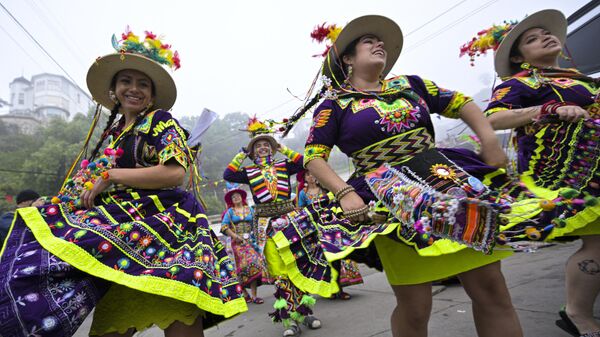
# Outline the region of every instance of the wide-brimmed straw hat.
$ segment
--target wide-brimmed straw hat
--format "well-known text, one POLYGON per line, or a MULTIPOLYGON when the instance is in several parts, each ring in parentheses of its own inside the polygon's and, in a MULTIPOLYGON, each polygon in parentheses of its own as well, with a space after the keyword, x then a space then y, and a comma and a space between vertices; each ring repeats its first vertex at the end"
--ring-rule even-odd
POLYGON ((261 121, 255 116, 248 120, 246 128, 241 130, 248 132, 251 139, 248 144, 246 148, 248 152, 248 156, 252 159, 255 157, 254 148, 255 143, 262 140, 267 141, 271 147, 274 154, 277 150, 279 146, 278 141, 271 135, 280 131, 276 129, 276 126, 284 123, 279 123, 272 120, 267 120, 261 121))
POLYGON ((472 66, 476 56, 484 55, 490 50, 494 50, 494 64, 496 72, 500 78, 505 78, 513 75, 513 64, 510 59, 511 51, 519 38, 523 33, 532 28, 543 28, 549 31, 553 35, 557 37, 564 46, 566 39, 567 21, 563 13, 557 10, 551 9, 547 9, 535 13, 527 17, 520 22, 516 21, 507 21, 478 32, 476 36, 460 47, 460 56, 469 55, 471 59, 472 66))
POLYGON ((165 67, 167 66, 175 69, 179 68, 179 57, 177 52, 172 52, 169 45, 162 43, 152 32, 146 32, 146 37, 142 39, 127 30, 122 36, 122 40, 118 41, 114 34, 112 38, 112 44, 117 53, 109 54, 99 58, 92 64, 87 73, 87 85, 93 98, 96 102, 109 109, 113 109, 116 103, 111 98, 109 94, 114 77, 118 72, 128 69, 140 71, 150 78, 154 87, 154 95, 153 108, 168 110, 174 105, 177 94, 175 82, 165 67))
POLYGON ((494 60, 495 69, 499 77, 506 77, 512 75, 510 56, 510 52, 514 44, 523 33, 529 29, 538 27, 546 29, 553 35, 557 37, 564 46, 566 40, 567 28, 567 20, 563 13, 554 9, 547 9, 535 13, 527 17, 512 28, 500 43, 495 53, 494 60))
MULTIPOLYGON (((392 20, 384 16, 378 15, 365 15, 357 18, 349 22, 340 32, 327 37, 332 43, 327 52, 323 66, 323 75, 333 79, 335 72, 339 72, 343 63, 341 56, 352 42, 363 36, 370 34, 375 36, 384 43, 384 48, 387 54, 386 66, 383 70, 382 75, 384 78, 389 73, 399 57, 403 46, 403 35, 399 26, 392 20)), ((334 24, 331 28, 336 29, 334 24)), ((323 26, 317 28, 323 29, 323 26)), ((338 81, 343 79, 337 79, 338 81)))
POLYGON ((255 143, 261 140, 265 140, 265 141, 269 142, 270 145, 274 154, 276 152, 279 145, 275 138, 270 135, 266 134, 262 134, 256 136, 251 139, 247 146, 248 156, 252 159, 256 158, 255 157, 254 148, 255 143))

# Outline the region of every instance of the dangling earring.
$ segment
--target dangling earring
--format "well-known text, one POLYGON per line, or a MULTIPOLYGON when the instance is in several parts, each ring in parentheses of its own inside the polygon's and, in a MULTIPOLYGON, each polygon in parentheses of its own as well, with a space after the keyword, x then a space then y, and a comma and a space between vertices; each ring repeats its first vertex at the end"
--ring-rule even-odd
POLYGON ((116 104, 118 103, 118 100, 114 92, 115 91, 109 90, 109 97, 112 102, 116 104))
POLYGON ((347 73, 346 77, 343 84, 350 85, 350 77, 351 79, 353 69, 351 65, 349 65, 347 69, 347 73))
POLYGON ((529 70, 531 66, 529 63, 525 62, 524 62, 520 65, 520 69, 521 68, 525 70, 529 70))
POLYGON ((559 54, 559 58, 560 57, 565 60, 567 61, 571 61, 572 59, 572 58, 564 54, 562 50, 561 50, 559 54))
POLYGON ((145 111, 146 109, 146 111, 148 110, 153 106, 154 102, 152 101, 150 101, 146 107, 145 111))

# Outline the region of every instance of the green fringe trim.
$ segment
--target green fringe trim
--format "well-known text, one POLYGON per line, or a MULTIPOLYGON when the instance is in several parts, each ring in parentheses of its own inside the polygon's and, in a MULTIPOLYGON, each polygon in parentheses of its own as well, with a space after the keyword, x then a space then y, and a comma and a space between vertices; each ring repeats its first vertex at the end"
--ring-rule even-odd
POLYGON ((290 318, 285 318, 287 319, 282 319, 282 323, 284 327, 285 328, 289 328, 292 324, 294 321, 290 318))
POLYGON ((249 310, 244 298, 240 298, 224 303, 218 298, 213 297, 190 284, 147 275, 136 276, 127 274, 103 264, 82 248, 75 244, 54 236, 36 207, 19 208, 16 213, 22 218, 42 247, 72 266, 93 276, 126 286, 133 289, 151 294, 169 297, 176 300, 194 304, 199 308, 205 311, 228 318, 249 310))
POLYGON ((297 312, 293 312, 290 314, 290 318, 295 321, 299 323, 303 323, 305 318, 306 317, 297 312))
POLYGON ((316 299, 313 297, 309 295, 305 294, 302 298, 300 304, 300 305, 304 305, 310 308, 313 308, 316 302, 316 299))
POLYGON ((296 258, 290 249, 288 240, 282 232, 278 232, 273 238, 278 253, 285 266, 287 276, 294 285, 301 290, 308 293, 317 294, 323 297, 330 297, 339 291, 339 287, 337 283, 338 273, 335 269, 331 270, 332 274, 332 278, 330 282, 319 280, 311 279, 303 275, 296 264, 296 258))
POLYGON ((277 299, 274 303, 273 308, 279 310, 283 309, 287 307, 287 303, 285 299, 281 298, 279 299, 277 299))

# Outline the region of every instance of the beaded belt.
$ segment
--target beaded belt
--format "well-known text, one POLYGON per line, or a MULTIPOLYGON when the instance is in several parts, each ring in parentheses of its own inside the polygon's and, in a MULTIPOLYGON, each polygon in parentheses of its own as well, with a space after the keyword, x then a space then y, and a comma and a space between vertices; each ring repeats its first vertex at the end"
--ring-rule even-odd
POLYGON ((355 170, 351 177, 362 176, 373 171, 385 163, 393 164, 410 159, 410 156, 424 151, 433 148, 435 144, 433 138, 429 133, 426 128, 421 127, 414 130, 394 136, 379 142, 357 151, 351 155, 355 170))
POLYGON ((294 210, 295 208, 294 204, 292 200, 284 200, 286 201, 267 202, 269 203, 257 204, 255 206, 255 215, 258 217, 271 217, 280 216, 290 212, 294 210))

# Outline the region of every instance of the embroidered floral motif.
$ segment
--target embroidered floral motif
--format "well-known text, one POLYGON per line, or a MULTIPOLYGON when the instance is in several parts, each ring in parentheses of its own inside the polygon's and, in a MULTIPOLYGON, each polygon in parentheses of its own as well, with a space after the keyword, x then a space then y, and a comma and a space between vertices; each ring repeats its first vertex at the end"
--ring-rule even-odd
POLYGON ((162 135, 161 140, 161 144, 164 145, 168 145, 171 143, 176 142, 180 145, 181 141, 175 129, 169 129, 162 135))
POLYGON ((414 127, 420 117, 420 106, 413 106, 408 100, 401 98, 390 104, 378 100, 374 100, 365 103, 373 106, 377 111, 382 118, 374 123, 382 124, 382 130, 383 130, 389 133, 400 133, 406 129, 414 127))
POLYGON ((456 177, 456 173, 452 168, 447 165, 443 164, 434 164, 430 169, 431 173, 441 179, 453 179, 456 177))

